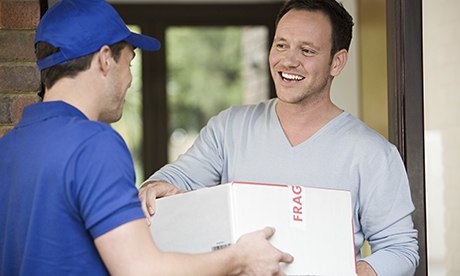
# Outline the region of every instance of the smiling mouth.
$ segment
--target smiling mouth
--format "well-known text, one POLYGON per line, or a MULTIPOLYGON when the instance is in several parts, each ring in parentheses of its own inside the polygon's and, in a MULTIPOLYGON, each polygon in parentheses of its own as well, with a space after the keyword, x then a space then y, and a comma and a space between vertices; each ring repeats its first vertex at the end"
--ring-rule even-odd
POLYGON ((305 78, 299 75, 291 74, 290 74, 282 72, 279 72, 280 75, 283 80, 290 81, 300 81, 304 79, 305 78))

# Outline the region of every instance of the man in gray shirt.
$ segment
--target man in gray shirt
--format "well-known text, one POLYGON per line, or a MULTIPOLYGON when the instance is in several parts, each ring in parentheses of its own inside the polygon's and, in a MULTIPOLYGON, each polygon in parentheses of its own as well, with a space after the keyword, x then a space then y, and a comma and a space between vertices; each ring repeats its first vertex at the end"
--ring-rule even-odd
POLYGON ((232 181, 275 183, 348 190, 352 193, 354 233, 356 252, 360 251, 366 239, 372 248, 372 254, 364 258, 357 256, 357 275, 412 275, 419 262, 417 232, 414 228, 411 215, 414 210, 405 168, 396 147, 356 118, 341 109, 330 100, 330 89, 333 78, 339 74, 346 64, 353 26, 352 18, 344 8, 334 0, 291 0, 284 5, 277 19, 276 31, 269 58, 270 68, 278 97, 255 105, 229 108, 210 120, 190 150, 175 162, 164 167, 149 178, 140 191, 144 213, 148 216, 154 213, 154 198, 174 194, 183 189, 189 190, 232 181))

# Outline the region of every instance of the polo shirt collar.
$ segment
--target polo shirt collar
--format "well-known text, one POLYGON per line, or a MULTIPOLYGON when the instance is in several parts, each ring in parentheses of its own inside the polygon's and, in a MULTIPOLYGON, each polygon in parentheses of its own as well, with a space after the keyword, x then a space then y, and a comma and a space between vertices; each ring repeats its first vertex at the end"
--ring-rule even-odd
POLYGON ((69 104, 62 101, 51 101, 49 102, 42 102, 30 105, 25 107, 23 113, 22 119, 20 121, 17 126, 22 127, 39 121, 43 121, 55 117, 77 117, 88 120, 88 118, 79 110, 73 106, 69 104))

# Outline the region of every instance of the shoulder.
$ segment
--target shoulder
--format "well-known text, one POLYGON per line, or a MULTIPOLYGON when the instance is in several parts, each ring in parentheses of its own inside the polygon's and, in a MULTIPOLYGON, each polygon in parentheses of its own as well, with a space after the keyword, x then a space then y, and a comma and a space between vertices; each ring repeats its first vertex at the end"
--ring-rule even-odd
POLYGON ((342 121, 338 129, 338 133, 348 144, 352 145, 356 150, 365 154, 380 155, 389 156, 393 156, 397 151, 396 147, 388 141, 388 139, 370 127, 360 120, 349 113, 345 113, 341 119, 342 121))
POLYGON ((79 129, 81 130, 75 134, 79 140, 80 150, 86 149, 88 153, 98 159, 101 158, 107 161, 123 158, 130 157, 130 153, 126 144, 122 137, 110 126, 103 123, 93 122, 79 129))
POLYGON ((95 121, 83 120, 79 120, 77 119, 73 122, 69 122, 66 132, 70 137, 69 138, 70 141, 74 141, 79 144, 82 143, 90 143, 111 144, 119 144, 123 145, 125 144, 122 138, 110 125, 103 123, 95 121))
POLYGON ((269 99, 255 104, 241 105, 237 105, 233 106, 228 109, 230 113, 237 114, 248 114, 246 113, 255 114, 262 114, 268 112, 273 109, 276 103, 276 99, 269 99))
POLYGON ((237 123, 237 124, 248 121, 255 120, 261 117, 266 117, 270 115, 275 105, 275 99, 270 99, 256 104, 244 105, 236 105, 232 106, 221 112, 216 116, 212 119, 215 120, 222 121, 226 123, 226 124, 237 123))
POLYGON ((100 122, 85 120, 73 119, 73 122, 68 122, 66 126, 61 127, 62 134, 58 140, 55 150, 59 150, 62 154, 67 155, 69 162, 67 169, 74 171, 88 170, 112 171, 113 174, 126 171, 123 167, 131 168, 132 159, 128 148, 122 137, 109 125, 100 122))

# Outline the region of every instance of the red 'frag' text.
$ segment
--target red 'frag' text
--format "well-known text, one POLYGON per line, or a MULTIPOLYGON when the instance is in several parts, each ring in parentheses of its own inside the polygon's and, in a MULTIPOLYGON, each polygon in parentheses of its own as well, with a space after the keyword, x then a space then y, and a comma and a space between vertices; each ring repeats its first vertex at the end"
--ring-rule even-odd
POLYGON ((294 195, 292 199, 293 203, 294 203, 292 211, 293 211, 293 220, 296 221, 303 221, 302 216, 302 187, 300 186, 292 186, 292 191, 294 194, 294 195))

